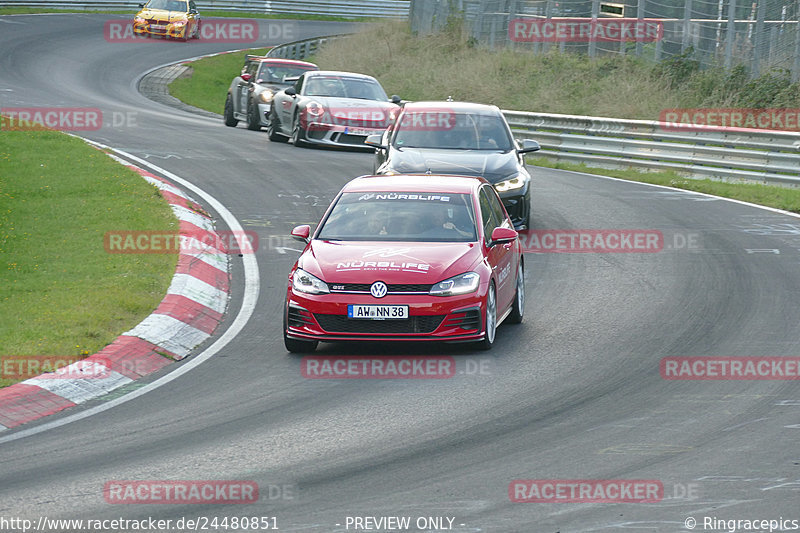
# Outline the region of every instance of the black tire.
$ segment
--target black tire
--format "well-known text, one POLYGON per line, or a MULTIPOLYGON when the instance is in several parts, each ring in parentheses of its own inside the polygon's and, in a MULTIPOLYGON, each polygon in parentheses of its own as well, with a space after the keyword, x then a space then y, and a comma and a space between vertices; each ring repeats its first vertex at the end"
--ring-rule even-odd
POLYGON ((270 113, 269 122, 267 128, 267 132, 269 140, 273 142, 280 142, 285 143, 289 140, 286 136, 280 133, 278 127, 279 123, 277 117, 272 109, 270 113))
POLYGON ((254 131, 258 131, 261 129, 260 120, 258 113, 257 108, 252 102, 248 105, 247 114, 247 129, 254 131))
POLYGON ((196 25, 194 33, 192 37, 194 39, 199 39, 200 35, 200 29, 202 21, 198 21, 196 25))
POLYGON ((522 322, 524 315, 525 296, 524 265, 522 259, 520 259, 517 275, 516 286, 516 291, 514 296, 514 300, 511 311, 507 319, 509 323, 518 324, 522 322))
POLYGON ((285 309, 283 319, 283 334, 285 347, 289 353, 311 353, 315 351, 318 345, 318 341, 309 341, 294 339, 287 336, 288 324, 288 305, 285 309))
POLYGON ((497 326, 497 309, 496 292, 494 282, 492 282, 487 293, 485 318, 484 323, 485 335, 483 339, 477 343, 478 347, 482 350, 490 350, 494 344, 497 326))
POLYGON ((300 124, 300 119, 299 114, 296 114, 293 122, 292 135, 291 137, 293 145, 296 147, 300 147, 306 145, 306 133, 303 129, 300 124))
POLYGON ((234 117, 233 112, 233 107, 232 98, 230 94, 228 94, 226 100, 224 108, 224 124, 229 127, 236 127, 239 121, 234 117))

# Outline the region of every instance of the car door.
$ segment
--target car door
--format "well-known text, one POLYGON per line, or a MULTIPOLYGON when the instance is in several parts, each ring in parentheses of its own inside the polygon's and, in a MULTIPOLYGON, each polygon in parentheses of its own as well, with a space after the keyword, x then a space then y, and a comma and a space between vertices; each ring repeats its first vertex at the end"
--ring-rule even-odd
POLYGON ((480 191, 480 200, 481 216, 484 229, 484 241, 485 255, 494 274, 496 282, 498 318, 511 305, 516 287, 515 280, 517 264, 516 242, 497 244, 492 245, 490 241, 492 231, 498 227, 505 227, 513 229, 511 222, 508 218, 497 193, 491 185, 483 185, 480 191))
POLYGON ((246 113, 247 111, 249 99, 249 95, 256 72, 259 65, 257 61, 252 61, 248 63, 245 74, 246 73, 250 75, 250 81, 246 81, 240 78, 240 80, 238 87, 238 102, 237 111, 241 113, 246 113))
POLYGON ((280 101, 276 104, 273 99, 273 105, 276 106, 276 113, 279 116, 281 127, 285 133, 290 134, 293 126, 293 118, 294 111, 302 93, 306 74, 300 76, 292 87, 295 92, 294 96, 286 94, 285 91, 280 92, 280 101))

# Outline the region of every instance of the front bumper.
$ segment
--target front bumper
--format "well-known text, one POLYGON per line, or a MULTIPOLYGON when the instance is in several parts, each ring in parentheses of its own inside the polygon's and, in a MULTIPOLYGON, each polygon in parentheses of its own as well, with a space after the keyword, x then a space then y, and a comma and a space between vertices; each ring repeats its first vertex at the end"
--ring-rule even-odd
POLYGON ((466 341, 481 340, 484 335, 485 294, 480 290, 468 295, 445 297, 434 297, 426 295, 400 295, 392 294, 378 300, 368 295, 356 294, 342 294, 310 295, 298 293, 289 288, 287 293, 286 320, 288 338, 333 342, 340 341, 466 341), (409 305, 409 319, 352 319, 347 316, 348 304, 389 305, 409 305))
POLYGON ((373 127, 350 126, 317 122, 309 122, 305 129, 307 142, 317 144, 347 146, 355 146, 372 150, 375 149, 363 143, 369 135, 378 134, 383 134, 386 126, 373 127))
POLYGON ((178 26, 163 21, 154 23, 148 22, 140 23, 134 22, 133 29, 133 34, 141 36, 145 36, 149 35, 180 39, 184 38, 189 24, 178 26))

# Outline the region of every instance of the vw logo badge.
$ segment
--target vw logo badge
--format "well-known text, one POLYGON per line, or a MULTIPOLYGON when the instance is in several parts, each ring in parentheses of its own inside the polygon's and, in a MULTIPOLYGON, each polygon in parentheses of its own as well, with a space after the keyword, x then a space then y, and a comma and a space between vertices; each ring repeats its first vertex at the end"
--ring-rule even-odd
POLYGON ((377 281, 372 284, 370 288, 370 292, 374 298, 381 298, 385 296, 388 292, 388 288, 386 284, 381 281, 377 281))

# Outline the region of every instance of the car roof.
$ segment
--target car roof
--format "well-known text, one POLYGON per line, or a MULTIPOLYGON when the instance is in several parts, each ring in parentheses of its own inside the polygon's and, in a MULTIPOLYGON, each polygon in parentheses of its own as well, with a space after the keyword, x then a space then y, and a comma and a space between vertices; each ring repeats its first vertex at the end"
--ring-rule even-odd
POLYGON ((440 101, 418 101, 416 102, 408 102, 404 104, 403 109, 410 111, 425 111, 429 110, 439 112, 443 109, 454 112, 491 115, 501 114, 500 110, 497 106, 485 104, 466 102, 440 101))
POLYGON ((443 175, 415 174, 406 174, 402 175, 368 175, 355 178, 345 185, 341 192, 420 192, 431 193, 472 194, 483 184, 488 183, 483 177, 469 176, 443 175))
POLYGON ((312 75, 315 76, 337 76, 359 78, 372 80, 376 80, 371 76, 359 73, 349 72, 343 71, 321 70, 306 73, 306 76, 312 75))

